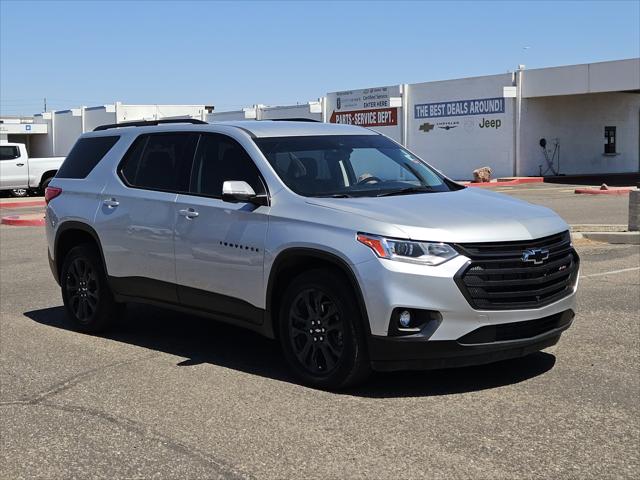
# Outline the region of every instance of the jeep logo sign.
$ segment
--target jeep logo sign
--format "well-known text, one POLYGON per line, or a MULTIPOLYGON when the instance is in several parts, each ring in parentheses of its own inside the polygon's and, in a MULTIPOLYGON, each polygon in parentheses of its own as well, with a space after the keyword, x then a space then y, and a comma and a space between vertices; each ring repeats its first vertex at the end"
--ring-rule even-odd
POLYGON ((492 128, 496 129, 500 128, 501 124, 501 120, 499 119, 495 119, 489 120, 484 118, 480 121, 479 126, 481 128, 492 128))

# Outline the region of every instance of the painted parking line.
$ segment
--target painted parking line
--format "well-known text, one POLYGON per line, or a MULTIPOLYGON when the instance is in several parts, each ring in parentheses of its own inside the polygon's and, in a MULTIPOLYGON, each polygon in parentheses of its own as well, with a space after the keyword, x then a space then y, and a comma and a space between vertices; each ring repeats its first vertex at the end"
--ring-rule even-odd
POLYGON ((602 276, 614 274, 627 272, 634 271, 639 271, 640 267, 631 267, 633 268, 628 268, 624 269, 616 270, 605 272, 597 273, 593 274, 583 275, 579 278, 589 278, 602 276))

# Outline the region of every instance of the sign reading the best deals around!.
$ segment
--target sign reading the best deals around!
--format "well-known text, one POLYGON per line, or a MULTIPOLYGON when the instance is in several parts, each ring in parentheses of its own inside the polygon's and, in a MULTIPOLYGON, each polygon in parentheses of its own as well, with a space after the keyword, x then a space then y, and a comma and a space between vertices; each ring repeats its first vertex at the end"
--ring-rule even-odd
POLYGON ((393 95, 399 98, 400 93, 397 87, 379 87, 367 89, 337 92, 329 95, 333 109, 329 119, 330 123, 336 123, 370 127, 393 126, 398 125, 398 107, 391 107, 393 95))
POLYGON ((414 107, 414 115, 416 119, 463 116, 478 115, 500 114, 505 112, 505 101, 501 96, 496 98, 490 98, 442 102, 422 104, 416 104, 414 107))

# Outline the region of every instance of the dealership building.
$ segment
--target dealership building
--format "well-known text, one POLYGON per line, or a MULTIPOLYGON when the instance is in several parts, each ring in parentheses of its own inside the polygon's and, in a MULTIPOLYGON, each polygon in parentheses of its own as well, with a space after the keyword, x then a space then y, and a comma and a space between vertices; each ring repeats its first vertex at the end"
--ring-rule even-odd
POLYGON ((139 120, 156 120, 166 118, 195 118, 204 120, 214 107, 202 105, 135 105, 117 102, 113 104, 87 107, 81 107, 40 113, 30 117, 0 117, 0 141, 18 142, 26 145, 29 155, 33 157, 45 157, 66 156, 80 135, 85 132, 91 131, 99 125, 120 123, 139 120))
POLYGON ((103 123, 117 123, 130 120, 189 117, 208 121, 302 119, 359 125, 377 130, 404 145, 452 178, 469 179, 476 168, 490 166, 495 177, 633 173, 640 173, 640 58, 528 70, 522 64, 512 73, 420 83, 379 86, 328 93, 315 101, 295 105, 275 106, 255 105, 236 111, 219 112, 203 105, 163 106, 135 106, 119 104, 39 114, 32 118, 33 128, 47 129, 29 142, 32 155, 65 155, 79 134, 103 123))

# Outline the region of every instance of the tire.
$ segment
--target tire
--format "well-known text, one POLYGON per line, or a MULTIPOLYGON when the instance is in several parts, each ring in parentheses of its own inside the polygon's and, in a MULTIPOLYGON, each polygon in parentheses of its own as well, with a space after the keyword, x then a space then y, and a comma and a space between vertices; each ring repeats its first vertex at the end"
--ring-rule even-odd
POLYGON ((279 315, 279 336, 284 355, 293 372, 303 383, 317 388, 333 390, 353 386, 365 380, 371 372, 366 346, 362 315, 354 300, 351 287, 340 275, 324 269, 315 269, 297 276, 290 284, 283 295, 279 315))
POLYGON ((29 190, 26 188, 17 188, 15 189, 11 189, 10 192, 11 196, 19 198, 26 197, 29 195, 29 190))
POLYGON ((82 244, 71 249, 65 257, 61 270, 61 286, 63 301, 68 320, 75 330, 86 333, 98 333, 105 330, 123 313, 122 304, 116 303, 110 290, 100 256, 95 246, 88 244, 82 244))
POLYGON ((51 181, 51 180, 55 177, 51 176, 44 179, 43 180, 40 185, 39 191, 43 194, 51 181))

